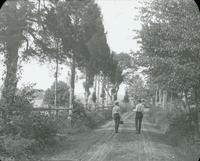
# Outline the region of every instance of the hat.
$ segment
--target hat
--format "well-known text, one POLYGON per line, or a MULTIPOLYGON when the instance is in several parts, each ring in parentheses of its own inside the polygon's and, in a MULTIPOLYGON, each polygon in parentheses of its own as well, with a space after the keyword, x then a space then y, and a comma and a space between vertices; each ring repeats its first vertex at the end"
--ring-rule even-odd
POLYGON ((117 100, 113 103, 118 104, 119 102, 117 100))

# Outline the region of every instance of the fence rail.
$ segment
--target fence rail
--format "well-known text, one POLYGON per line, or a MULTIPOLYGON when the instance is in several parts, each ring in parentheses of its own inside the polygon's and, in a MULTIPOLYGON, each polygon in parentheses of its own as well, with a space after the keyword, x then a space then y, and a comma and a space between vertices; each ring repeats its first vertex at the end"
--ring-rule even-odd
POLYGON ((69 108, 46 108, 40 107, 42 108, 33 108, 32 111, 54 111, 67 110, 67 111, 71 109, 69 108))
POLYGON ((59 116, 59 113, 63 111, 66 111, 68 115, 68 110, 69 112, 70 108, 61 106, 61 107, 56 108, 54 107, 42 107, 32 108, 31 111, 34 112, 39 112, 39 113, 51 116, 59 116))
MULTIPOLYGON (((56 107, 58 108, 52 107, 39 107, 35 108, 37 107, 33 108, 32 107, 32 111, 59 111, 68 110, 66 111, 70 110, 70 108, 61 106, 56 107)), ((96 108, 99 110, 108 109, 106 108, 110 108, 114 105, 108 105, 103 108, 102 107, 96 108)))

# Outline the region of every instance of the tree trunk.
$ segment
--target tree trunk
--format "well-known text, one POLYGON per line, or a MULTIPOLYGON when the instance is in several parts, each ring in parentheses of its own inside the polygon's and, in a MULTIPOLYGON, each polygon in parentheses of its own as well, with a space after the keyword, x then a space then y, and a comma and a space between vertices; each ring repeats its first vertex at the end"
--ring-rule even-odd
POLYGON ((105 90, 107 93, 107 98, 108 96, 111 102, 112 100, 112 94, 109 93, 109 88, 105 88, 107 89, 105 90))
POLYGON ((162 91, 163 90, 159 89, 159 105, 162 105, 162 91))
POLYGON ((100 76, 97 76, 97 102, 99 105, 99 101, 100 89, 100 76))
POLYGON ((184 92, 185 102, 186 109, 187 113, 190 113, 191 112, 189 103, 188 102, 188 91, 185 90, 184 92))
MULTIPOLYGON (((58 76, 58 58, 56 58, 56 65, 55 78, 54 91, 54 107, 57 108, 57 90, 58 76)), ((56 115, 57 117, 58 113, 56 110, 56 115)), ((50 115, 51 115, 51 114, 50 113, 50 115)))
POLYGON ((166 108, 167 102, 167 91, 165 90, 163 90, 163 97, 162 101, 163 99, 162 103, 163 109, 166 108))
POLYGON ((171 90, 170 95, 170 110, 171 112, 174 106, 173 103, 173 92, 171 90))
POLYGON ((102 88, 101 92, 102 104, 103 108, 105 105, 105 78, 103 76, 102 83, 102 88))
POLYGON ((156 89, 155 96, 155 103, 156 107, 157 105, 158 94, 156 93, 158 93, 156 89))
POLYGON ((96 93, 97 85, 97 79, 96 81, 97 77, 95 74, 94 79, 94 90, 96 93))
POLYGON ((158 106, 159 102, 159 89, 157 84, 156 90, 156 94, 155 98, 156 96, 155 101, 155 105, 158 106))
POLYGON ((195 87, 194 89, 195 103, 196 108, 195 109, 195 134, 197 138, 199 135, 199 96, 198 87, 195 87))
POLYGON ((56 58, 56 66, 55 79, 55 83, 54 94, 55 94, 54 101, 54 105, 56 109, 57 105, 57 90, 58 76, 58 58, 56 58))
POLYGON ((70 92, 69 107, 69 117, 68 117, 70 121, 72 127, 72 114, 74 103, 74 96, 75 82, 75 55, 76 54, 72 53, 72 57, 71 70, 70 86, 70 92))
POLYGON ((85 106, 86 110, 88 107, 88 103, 89 91, 90 93, 89 88, 89 78, 87 69, 86 68, 86 72, 85 85, 85 106))
POLYGON ((118 98, 119 85, 117 85, 115 95, 114 97, 116 101, 118 98))
POLYGON ((111 102, 112 100, 112 94, 110 93, 109 82, 106 80, 105 90, 107 94, 107 104, 108 102, 108 96, 111 102))
POLYGON ((12 113, 12 106, 14 102, 14 98, 15 96, 18 79, 17 78, 18 60, 18 47, 17 47, 14 45, 12 46, 8 44, 7 50, 5 63, 6 67, 6 76, 4 82, 4 84, 2 92, 2 99, 4 103, 5 107, 4 112, 4 119, 8 118, 7 117, 7 115, 12 113))

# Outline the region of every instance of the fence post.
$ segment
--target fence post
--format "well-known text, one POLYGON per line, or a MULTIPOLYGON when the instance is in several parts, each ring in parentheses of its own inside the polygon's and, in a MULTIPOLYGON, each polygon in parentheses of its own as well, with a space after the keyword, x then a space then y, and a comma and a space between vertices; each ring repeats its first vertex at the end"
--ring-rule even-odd
POLYGON ((48 105, 49 116, 51 117, 52 115, 51 111, 51 107, 52 106, 48 105))

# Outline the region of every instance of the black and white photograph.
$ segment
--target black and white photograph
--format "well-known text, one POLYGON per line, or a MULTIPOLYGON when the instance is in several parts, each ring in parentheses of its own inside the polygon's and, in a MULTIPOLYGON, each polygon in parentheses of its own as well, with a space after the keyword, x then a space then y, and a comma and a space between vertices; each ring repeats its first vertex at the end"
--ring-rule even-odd
POLYGON ((200 161, 200 8, 197 0, 6 0, 2 0, 0 10, 0 161, 200 161))

